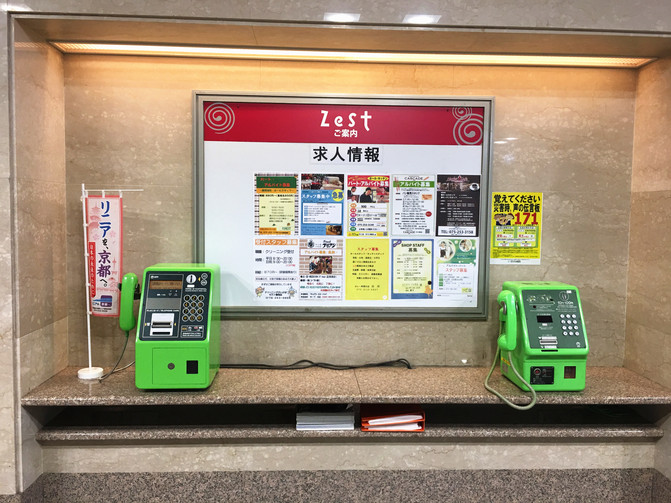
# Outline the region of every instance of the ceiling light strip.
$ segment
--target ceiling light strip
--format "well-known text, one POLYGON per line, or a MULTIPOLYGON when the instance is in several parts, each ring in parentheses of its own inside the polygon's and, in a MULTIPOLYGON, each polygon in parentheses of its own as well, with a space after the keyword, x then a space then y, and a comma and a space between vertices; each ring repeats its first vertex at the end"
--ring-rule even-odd
POLYGON ((160 45, 99 43, 51 42, 54 47, 67 54, 93 54, 191 57, 315 61, 378 63, 441 64, 464 65, 552 66, 573 67, 598 67, 637 68, 651 62, 650 58, 603 57, 584 56, 522 55, 424 53, 409 53, 346 51, 303 50, 250 48, 160 45))

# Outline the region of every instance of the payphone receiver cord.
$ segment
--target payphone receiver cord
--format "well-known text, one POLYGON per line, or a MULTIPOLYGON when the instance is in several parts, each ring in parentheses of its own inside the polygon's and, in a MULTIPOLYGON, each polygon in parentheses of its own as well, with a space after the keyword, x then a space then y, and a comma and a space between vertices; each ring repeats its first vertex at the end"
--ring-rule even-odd
POLYGON ((529 404, 521 406, 513 403, 496 390, 489 386, 489 380, 495 368, 500 355, 501 349, 497 345, 497 350, 491 367, 484 383, 485 388, 492 393, 500 398, 505 403, 511 407, 518 410, 527 410, 532 408, 536 403, 537 399, 536 392, 533 388, 518 372, 514 365, 509 351, 508 353, 508 357, 511 367, 517 378, 521 380, 523 384, 525 384, 531 393, 531 401, 529 404))
POLYGON ((98 378, 99 382, 103 381, 105 379, 114 373, 125 369, 133 365, 134 361, 123 367, 116 370, 123 357, 126 349, 129 337, 129 331, 125 331, 126 339, 122 350, 119 358, 111 370, 106 374, 98 378))

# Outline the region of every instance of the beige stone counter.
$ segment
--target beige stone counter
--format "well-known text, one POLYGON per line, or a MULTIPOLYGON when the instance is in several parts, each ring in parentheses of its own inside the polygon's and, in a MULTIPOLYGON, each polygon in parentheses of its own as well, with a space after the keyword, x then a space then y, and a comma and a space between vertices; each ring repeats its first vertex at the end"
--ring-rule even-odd
MULTIPOLYGON (((145 391, 135 388, 133 369, 124 370, 101 382, 79 381, 76 368, 67 368, 23 397, 22 404, 28 411, 52 417, 35 435, 38 442, 51 445, 67 445, 240 442, 310 442, 315 440, 368 442, 385 441, 431 442, 496 441, 541 441, 567 439, 575 442, 606 441, 654 442, 663 436, 663 431, 654 421, 671 411, 671 391, 624 368, 588 367, 587 388, 582 392, 538 393, 538 405, 529 411, 514 411, 484 389, 483 383, 488 368, 424 367, 415 369, 377 368, 337 371, 315 368, 299 370, 260 370, 222 369, 207 390, 145 391), (419 433, 340 431, 296 432, 295 423, 296 404, 419 403, 426 412, 426 431, 419 433)), ((490 384, 517 403, 528 403, 528 396, 495 372, 490 384)))
MULTIPOLYGON (((296 370, 265 370, 221 369, 209 389, 172 391, 154 390, 138 390, 134 384, 134 372, 132 368, 114 374, 101 383, 84 381, 77 379, 77 368, 72 367, 66 369, 25 395, 20 402, 24 406, 84 406, 175 405, 201 405, 357 403, 485 404, 500 404, 500 399, 485 390, 483 383, 488 369, 475 367, 423 367, 411 369, 389 368, 378 368, 338 371, 315 368, 296 370)), ((581 392, 538 392, 538 404, 559 405, 671 405, 671 391, 624 368, 618 367, 588 367, 586 389, 581 392)), ((526 403, 529 396, 495 372, 490 384, 516 403, 526 403)))

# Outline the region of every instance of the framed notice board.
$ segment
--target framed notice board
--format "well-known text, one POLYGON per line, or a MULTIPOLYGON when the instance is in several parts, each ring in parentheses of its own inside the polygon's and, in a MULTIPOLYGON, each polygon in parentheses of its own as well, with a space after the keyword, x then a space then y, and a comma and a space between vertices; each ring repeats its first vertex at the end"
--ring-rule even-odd
POLYGON ((492 99, 476 99, 336 96, 223 95, 197 92, 194 96, 195 113, 194 184, 194 260, 219 264, 222 272, 221 311, 223 317, 444 318, 485 318, 487 313, 488 266, 492 99))

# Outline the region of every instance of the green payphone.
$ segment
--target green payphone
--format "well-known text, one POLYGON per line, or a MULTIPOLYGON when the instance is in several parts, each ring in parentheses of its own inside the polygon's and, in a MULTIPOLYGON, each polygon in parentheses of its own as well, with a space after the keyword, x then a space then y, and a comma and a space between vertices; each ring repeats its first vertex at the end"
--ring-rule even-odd
MULTIPOLYGON (((146 268, 142 287, 135 348, 136 386, 141 389, 186 389, 207 388, 212 382, 219 368, 220 342, 220 321, 213 313, 213 307, 218 302, 220 290, 220 271, 218 265, 204 264, 159 264, 146 268)), ((132 310, 133 295, 137 284, 137 277, 132 273, 124 276, 122 281, 120 325, 123 329, 129 331, 136 325, 132 310)))
POLYGON ((497 299, 500 305, 499 315, 501 332, 497 342, 501 353, 501 373, 522 389, 527 391, 529 384, 535 391, 579 391, 585 388, 586 361, 588 353, 588 344, 579 293, 577 287, 558 282, 505 281, 497 299))

